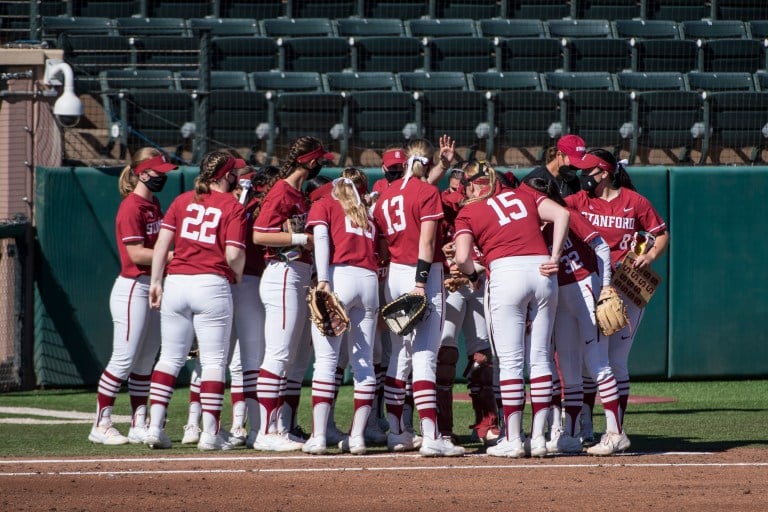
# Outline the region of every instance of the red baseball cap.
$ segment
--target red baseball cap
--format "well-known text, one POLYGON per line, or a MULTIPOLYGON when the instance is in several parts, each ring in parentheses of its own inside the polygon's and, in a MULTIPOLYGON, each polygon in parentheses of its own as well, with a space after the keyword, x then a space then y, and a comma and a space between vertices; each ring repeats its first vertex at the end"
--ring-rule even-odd
POLYGON ((572 159, 570 162, 572 166, 584 170, 590 170, 596 168, 612 173, 616 170, 613 165, 596 155, 591 153, 586 153, 582 159, 572 159))
POLYGON ((586 143, 582 138, 576 135, 569 134, 562 137, 558 140, 557 147, 559 151, 563 153, 571 159, 580 159, 586 154, 586 143))
POLYGON ((382 160, 384 167, 388 168, 394 165, 400 164, 403 165, 407 162, 407 158, 403 149, 398 148, 385 151, 382 156, 382 160))

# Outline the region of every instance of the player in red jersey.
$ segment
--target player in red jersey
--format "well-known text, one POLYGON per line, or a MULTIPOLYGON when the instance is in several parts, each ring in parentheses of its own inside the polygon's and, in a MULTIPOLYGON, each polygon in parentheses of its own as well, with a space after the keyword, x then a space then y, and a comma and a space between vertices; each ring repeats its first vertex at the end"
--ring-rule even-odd
POLYGON ((523 408, 525 401, 524 364, 528 359, 533 417, 530 445, 531 456, 543 456, 547 454, 544 432, 551 396, 552 379, 550 366, 551 350, 550 341, 557 303, 556 275, 569 222, 569 212, 550 199, 521 190, 497 187, 497 173, 485 162, 471 162, 466 168, 463 182, 468 199, 455 220, 456 263, 460 271, 470 276, 471 281, 476 282, 479 278, 473 262, 474 245, 480 248, 490 272, 487 288, 487 320, 499 366, 499 380, 506 430, 505 435, 498 444, 487 449, 489 455, 518 458, 525 454, 524 442, 521 438, 523 408), (541 220, 554 223, 554 241, 551 255, 540 230, 541 220), (526 355, 525 336, 526 320, 530 320, 530 348, 526 355))
POLYGON ((88 437, 91 442, 107 445, 117 445, 130 443, 143 443, 146 435, 146 405, 151 371, 160 346, 160 334, 159 315, 149 307, 149 276, 154 248, 163 214, 158 200, 154 194, 161 191, 167 179, 167 173, 177 167, 167 161, 161 152, 153 148, 142 148, 135 153, 130 164, 122 170, 119 180, 119 190, 123 199, 117 213, 115 225, 121 269, 110 294, 110 309, 113 321, 113 348, 111 357, 99 380, 97 396, 97 416, 88 437), (117 393, 127 378, 132 413, 131 426, 126 438, 112 425, 111 413, 117 393))
POLYGON ((311 350, 306 328, 307 317, 306 290, 310 285, 312 269, 312 235, 304 232, 309 205, 301 187, 304 182, 317 176, 325 163, 334 156, 327 152, 320 141, 313 137, 300 137, 292 144, 277 181, 267 194, 253 228, 253 243, 266 246, 266 268, 262 277, 260 292, 266 311, 265 333, 266 337, 265 355, 259 374, 257 387, 260 415, 260 428, 252 447, 265 451, 290 451, 302 449, 303 440, 289 434, 285 425, 278 425, 278 411, 285 401, 285 389, 288 383, 287 372, 294 363, 299 352, 311 350))
POLYGON ((169 448, 172 443, 163 429, 168 407, 179 371, 185 364, 193 339, 197 337, 201 367, 200 391, 203 429, 197 447, 201 450, 220 450, 232 447, 219 433, 220 416, 224 395, 227 358, 229 352, 233 305, 229 283, 241 282, 245 256, 245 232, 246 220, 243 208, 230 192, 236 183, 235 158, 223 152, 214 151, 204 155, 194 189, 182 194, 173 201, 163 221, 153 257, 150 290, 150 305, 161 310, 161 327, 162 339, 160 356, 152 375, 150 391, 150 424, 145 443, 152 448, 169 448), (174 248, 174 258, 167 264, 162 251, 167 251, 172 244, 174 248))
POLYGON ((334 337, 324 336, 313 323, 311 327, 315 358, 312 392, 313 432, 302 448, 305 453, 322 454, 326 452, 326 427, 335 396, 335 383, 342 343, 348 342, 348 352, 354 375, 354 404, 352 424, 348 436, 339 443, 339 448, 354 454, 366 453, 364 432, 375 394, 375 378, 372 365, 372 346, 377 319, 378 297, 377 261, 375 253, 375 230, 366 205, 362 199, 367 192, 367 180, 365 174, 357 168, 346 168, 339 179, 334 180, 331 194, 312 204, 307 223, 314 236, 318 289, 336 293, 346 308, 350 319, 350 332, 334 337))
MULTIPOLYGON (((625 169, 610 152, 600 149, 595 149, 587 153, 582 160, 572 160, 571 164, 582 170, 581 179, 582 191, 566 198, 567 205, 581 213, 594 226, 611 249, 611 262, 614 268, 631 249, 631 243, 636 232, 643 231, 650 233, 656 237, 654 246, 646 253, 637 257, 634 264, 638 268, 648 266, 663 253, 669 242, 669 235, 666 224, 648 200, 636 191, 625 169)), ((622 428, 630 391, 630 381, 628 365, 628 356, 644 311, 622 296, 628 312, 629 322, 625 328, 609 337, 608 343, 610 364, 618 384, 619 404, 618 431, 607 431, 598 444, 588 449, 588 453, 596 455, 607 455, 629 447, 629 440, 622 428)), ((582 423, 591 426, 591 415, 582 411, 582 423)))
POLYGON ((385 293, 387 301, 406 293, 426 295, 432 312, 417 325, 412 334, 403 338, 390 333, 392 349, 385 385, 385 399, 390 429, 387 442, 390 450, 399 451, 418 449, 424 456, 462 456, 465 449, 454 445, 449 437, 442 437, 437 428, 435 369, 443 320, 443 257, 437 226, 443 215, 438 188, 422 180, 430 168, 429 164, 433 151, 431 144, 422 139, 410 143, 406 153, 408 159, 404 176, 392 182, 377 200, 374 210, 374 218, 388 252, 390 264, 385 293), (419 414, 423 439, 407 430, 403 422, 403 407, 407 382, 412 371, 414 402, 419 414))

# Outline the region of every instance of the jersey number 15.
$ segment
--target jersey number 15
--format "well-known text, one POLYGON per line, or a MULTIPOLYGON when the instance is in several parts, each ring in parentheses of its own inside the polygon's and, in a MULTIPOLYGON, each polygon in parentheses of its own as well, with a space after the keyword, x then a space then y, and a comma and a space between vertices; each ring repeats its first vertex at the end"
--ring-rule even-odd
POLYGON ((486 204, 491 207, 498 217, 500 227, 508 224, 513 220, 518 220, 526 217, 528 213, 523 203, 520 199, 514 197, 515 192, 506 192, 487 199, 486 204))

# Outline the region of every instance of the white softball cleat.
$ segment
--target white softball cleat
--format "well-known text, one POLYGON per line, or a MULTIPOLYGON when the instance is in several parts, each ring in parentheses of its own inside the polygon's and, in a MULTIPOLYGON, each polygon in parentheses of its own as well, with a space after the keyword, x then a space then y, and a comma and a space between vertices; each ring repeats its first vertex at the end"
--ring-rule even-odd
POLYGON ((181 444, 197 444, 200 439, 201 430, 199 426, 195 424, 188 424, 183 427, 184 433, 182 439, 181 444))
POLYGON ((197 445, 198 450, 205 451, 226 451, 231 450, 235 447, 225 439, 223 434, 211 434, 203 431, 200 435, 200 439, 197 445))
POLYGON ((433 440, 426 437, 423 438, 419 451, 422 456, 429 457, 462 457, 465 453, 465 449, 462 447, 454 444, 449 436, 442 436, 433 440))
POLYGON ((111 423, 109 424, 96 426, 92 427, 88 437, 89 441, 98 444, 108 445, 112 446, 117 445, 121 445, 129 443, 129 439, 125 436, 123 436, 111 423))
POLYGON ((127 436, 128 440, 131 444, 144 444, 145 440, 148 433, 148 427, 144 425, 138 425, 130 428, 127 436))
POLYGON ((231 430, 227 438, 227 442, 231 444, 233 447, 237 447, 242 446, 246 444, 246 440, 248 433, 244 427, 237 427, 231 430))
POLYGON ((163 429, 155 427, 149 427, 144 443, 151 449, 166 449, 171 448, 172 442, 163 429))
POLYGON ((535 457, 544 457, 548 455, 546 444, 546 438, 543 436, 537 436, 532 438, 527 438, 524 442, 524 449, 526 456, 535 457))
POLYGON ((587 454, 598 456, 608 456, 618 452, 624 451, 630 447, 631 443, 625 432, 620 433, 610 432, 606 432, 601 438, 600 442, 587 449, 587 454))
POLYGON ((367 448, 365 442, 365 438, 362 436, 346 436, 342 441, 338 443, 338 446, 341 451, 350 453, 354 455, 361 455, 367 453, 367 448))
POLYGON ((549 454, 577 454, 582 452, 583 448, 581 440, 579 438, 566 434, 563 429, 555 429, 551 434, 550 440, 546 442, 546 449, 549 454))
POLYGON ((313 435, 306 441, 302 444, 301 450, 305 453, 317 455, 322 455, 327 453, 327 445, 326 438, 322 436, 315 436, 313 435))
POLYGON ((491 446, 486 449, 486 453, 491 456, 511 458, 521 458, 525 456, 525 452, 522 441, 518 438, 518 439, 509 440, 503 437, 500 442, 493 446, 491 446))
POLYGON ((297 451, 302 449, 303 443, 292 440, 287 433, 271 433, 269 434, 259 433, 256 438, 253 447, 255 450, 280 452, 297 451))
POLYGON ((422 437, 406 430, 399 434, 388 433, 387 442, 388 450, 390 451, 397 452, 412 451, 420 448, 422 443, 422 437))

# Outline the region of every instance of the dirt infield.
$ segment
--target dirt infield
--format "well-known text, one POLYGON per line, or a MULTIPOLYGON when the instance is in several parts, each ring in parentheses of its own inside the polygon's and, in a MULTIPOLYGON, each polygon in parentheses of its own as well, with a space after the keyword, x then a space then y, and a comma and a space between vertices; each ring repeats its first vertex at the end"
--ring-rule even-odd
POLYGON ((291 511, 415 511, 434 512, 494 510, 578 511, 582 510, 614 512, 624 510, 768 511, 768 450, 740 448, 716 453, 632 453, 606 458, 573 456, 538 459, 500 459, 473 452, 459 459, 430 459, 411 454, 377 454, 362 456, 307 456, 295 454, 271 456, 243 450, 191 456, 164 456, 162 451, 152 452, 147 457, 39 460, 0 460, 0 502, 3 510, 20 511, 141 511, 145 510, 186 511, 249 510, 291 511))

